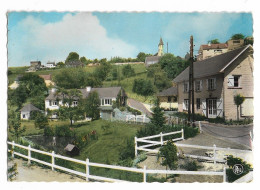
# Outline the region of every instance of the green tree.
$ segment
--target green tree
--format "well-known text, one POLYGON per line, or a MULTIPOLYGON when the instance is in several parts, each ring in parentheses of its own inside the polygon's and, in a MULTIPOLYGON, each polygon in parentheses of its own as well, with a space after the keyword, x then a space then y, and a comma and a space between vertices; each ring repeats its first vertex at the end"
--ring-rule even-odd
POLYGON ((251 36, 247 36, 249 37, 246 37, 244 42, 245 44, 246 45, 251 44, 252 46, 254 42, 254 38, 251 36))
POLYGON ((165 123, 165 119, 164 115, 163 110, 164 109, 160 108, 160 103, 158 97, 155 101, 155 107, 153 108, 152 119, 151 117, 151 122, 157 129, 157 131, 162 131, 162 129, 165 123), (158 130, 159 129, 161 130, 158 130))
POLYGON ((85 65, 87 65, 89 62, 86 57, 82 56, 84 57, 80 57, 80 61, 85 65))
POLYGON ((154 86, 151 81, 152 80, 139 79, 135 79, 134 82, 132 90, 133 92, 143 96, 144 96, 146 101, 148 95, 149 96, 153 94, 154 94, 155 90, 154 91, 154 86))
POLYGON ((41 110, 44 110, 45 108, 45 96, 43 95, 38 95, 40 96, 35 96, 30 99, 30 102, 35 106, 41 110))
POLYGON ((124 66, 122 70, 122 74, 126 77, 127 77, 127 78, 135 75, 135 70, 130 66, 132 65, 127 64, 129 65, 124 66))
MULTIPOLYGON (((66 90, 68 89, 58 89, 57 94, 61 94, 62 98, 63 105, 61 105, 58 112, 59 114, 59 118, 62 119, 68 119, 70 120, 70 124, 72 125, 74 120, 75 121, 78 120, 83 114, 82 110, 76 105, 73 103, 78 102, 79 102, 79 99, 81 99, 82 95, 80 91, 76 89, 66 90)), ((59 101, 59 99, 56 100, 59 101)))
POLYGON ((220 43, 218 39, 215 39, 208 41, 212 44, 219 44, 220 43))
POLYGON ((46 116, 42 113, 41 112, 37 112, 35 118, 34 122, 35 128, 42 129, 48 126, 49 126, 48 120, 46 116))
POLYGON ((63 68, 65 66, 64 62, 58 62, 57 65, 58 67, 63 68))
POLYGON ((159 150, 158 157, 161 157, 162 159, 162 165, 167 167, 167 166, 172 170, 177 169, 178 163, 177 148, 173 141, 169 140, 166 145, 162 146, 159 150))
POLYGON ((154 84, 160 92, 161 91, 164 89, 166 89, 172 86, 172 84, 171 80, 167 78, 167 76, 163 74, 155 74, 154 77, 154 84))
POLYGON ((99 119, 100 115, 99 107, 100 105, 100 101, 98 93, 95 91, 90 93, 86 100, 86 112, 87 116, 92 118, 92 120, 96 120, 99 119))
POLYGON ((75 52, 70 52, 65 61, 65 63, 67 63, 71 61, 78 61, 79 59, 79 54, 75 52))
POLYGON ((117 68, 113 68, 112 73, 112 78, 113 80, 117 80, 118 76, 118 69, 117 68))
POLYGON ((246 37, 241 33, 236 34, 232 35, 231 40, 236 40, 243 39, 246 37))
POLYGON ((9 131, 12 135, 13 136, 16 138, 16 142, 17 142, 19 138, 26 130, 25 125, 22 129, 21 124, 21 122, 20 113, 18 113, 12 112, 11 115, 12 113, 11 117, 13 118, 9 121, 9 131))
POLYGON ((100 66, 96 68, 94 72, 94 76, 98 78, 99 80, 104 81, 107 77, 110 71, 112 66, 111 65, 110 63, 106 62, 103 60, 100 66))
POLYGON ((237 119, 239 122, 239 106, 242 106, 240 105, 244 102, 245 98, 245 97, 239 94, 235 95, 234 96, 234 102, 237 107, 237 119))

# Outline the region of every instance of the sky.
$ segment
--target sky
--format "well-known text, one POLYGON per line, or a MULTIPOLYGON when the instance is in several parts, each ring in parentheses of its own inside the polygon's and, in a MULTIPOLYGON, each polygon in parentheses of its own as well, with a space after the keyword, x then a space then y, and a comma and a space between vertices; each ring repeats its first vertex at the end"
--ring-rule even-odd
POLYGON ((109 58, 116 56, 128 58, 128 57, 135 58, 139 52, 149 53, 153 54, 157 53, 160 37, 162 37, 164 44, 164 52, 166 53, 167 49, 166 45, 168 42, 168 52, 178 56, 184 57, 189 50, 189 39, 192 34, 194 38, 194 54, 197 54, 200 45, 205 44, 212 39, 219 39, 220 42, 225 42, 234 34, 241 33, 247 36, 253 36, 253 21, 251 13, 200 13, 196 12, 190 13, 181 13, 167 12, 165 13, 155 12, 80 12, 8 12, 7 16, 8 20, 8 67, 25 66, 29 66, 31 61, 38 60, 45 64, 49 61, 64 61, 70 52, 77 52, 81 57, 84 56, 89 59, 102 58, 109 58))

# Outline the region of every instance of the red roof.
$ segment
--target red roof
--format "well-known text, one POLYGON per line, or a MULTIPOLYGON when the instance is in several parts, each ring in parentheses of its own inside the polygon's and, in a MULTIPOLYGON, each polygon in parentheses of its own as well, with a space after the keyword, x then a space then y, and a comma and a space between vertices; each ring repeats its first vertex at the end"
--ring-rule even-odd
POLYGON ((215 44, 207 45, 209 44, 203 45, 201 45, 201 49, 203 50, 214 49, 223 49, 228 48, 228 45, 225 43, 218 43, 220 44, 215 44))
POLYGON ((45 80, 51 80, 51 74, 47 75, 39 75, 39 77, 43 78, 45 80))

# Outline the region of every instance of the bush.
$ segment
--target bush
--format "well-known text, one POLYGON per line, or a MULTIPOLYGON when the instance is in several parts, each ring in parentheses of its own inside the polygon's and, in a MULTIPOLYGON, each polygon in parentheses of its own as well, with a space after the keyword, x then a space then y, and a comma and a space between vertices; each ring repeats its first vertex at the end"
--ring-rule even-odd
POLYGON ((54 132, 52 128, 48 126, 47 125, 44 129, 44 136, 54 136, 54 132))
POLYGON ((233 157, 233 155, 229 155, 227 158, 227 164, 229 168, 226 171, 228 182, 233 182, 241 177, 245 175, 251 171, 252 169, 251 165, 241 159, 242 158, 233 157), (233 166, 236 164, 241 164, 243 167, 243 172, 239 175, 235 174, 233 171, 233 166))
POLYGON ((74 136, 74 135, 73 131, 68 127, 70 126, 56 126, 55 129, 55 136, 64 137, 70 137, 74 136))
POLYGON ((162 146, 159 150, 158 157, 162 157, 163 159, 161 165, 166 166, 168 166, 171 170, 176 169, 178 165, 177 146, 170 140, 168 140, 166 145, 162 146))
POLYGON ((127 65, 125 66, 124 66, 122 70, 122 74, 126 77, 127 77, 127 78, 135 75, 135 70, 130 66, 132 65, 127 65))
MULTIPOLYGON (((138 115, 142 115, 142 112, 133 108, 132 108, 128 106, 127 107, 127 111, 128 111, 135 115, 135 114, 138 115)), ((121 110, 120 109, 120 111, 121 111, 121 110)))
POLYGON ((123 147, 120 152, 119 159, 121 160, 132 159, 135 157, 135 147, 133 137, 132 137, 128 139, 127 138, 126 146, 123 147))
POLYGON ((198 165, 200 164, 195 160, 188 159, 185 163, 186 164, 181 165, 181 168, 186 169, 188 171, 196 171, 201 168, 203 167, 198 165))

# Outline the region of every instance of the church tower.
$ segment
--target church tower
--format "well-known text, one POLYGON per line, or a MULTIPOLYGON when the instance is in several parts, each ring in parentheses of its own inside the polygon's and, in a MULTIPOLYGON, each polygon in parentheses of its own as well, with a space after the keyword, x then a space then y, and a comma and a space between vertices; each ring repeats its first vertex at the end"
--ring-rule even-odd
POLYGON ((160 40, 160 41, 158 45, 158 51, 157 56, 162 56, 164 54, 163 50, 163 46, 164 44, 161 37, 160 40))

